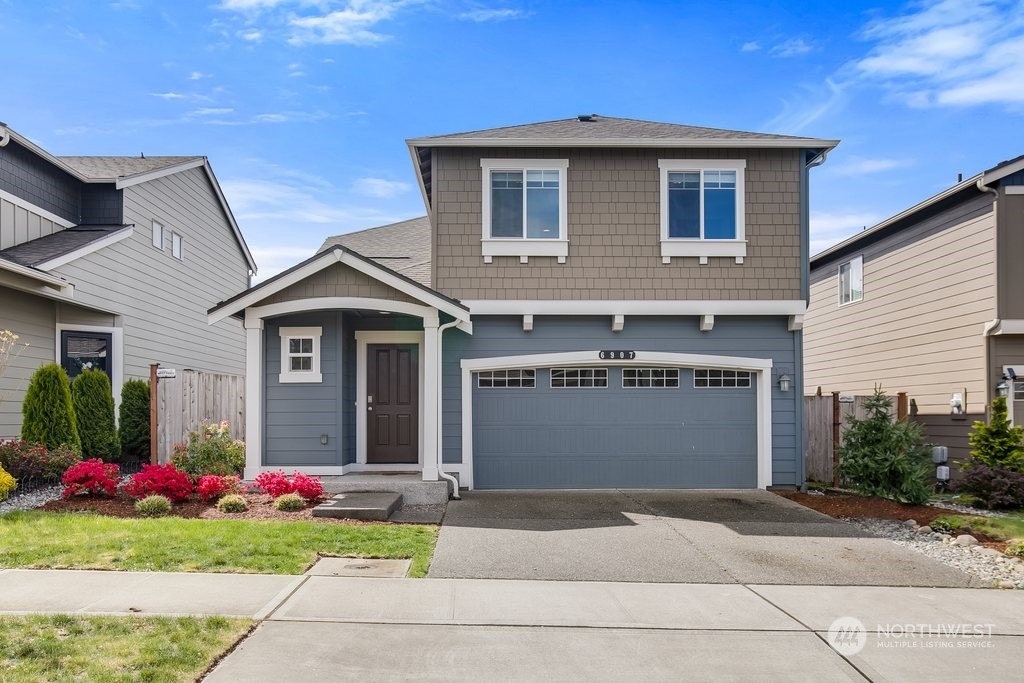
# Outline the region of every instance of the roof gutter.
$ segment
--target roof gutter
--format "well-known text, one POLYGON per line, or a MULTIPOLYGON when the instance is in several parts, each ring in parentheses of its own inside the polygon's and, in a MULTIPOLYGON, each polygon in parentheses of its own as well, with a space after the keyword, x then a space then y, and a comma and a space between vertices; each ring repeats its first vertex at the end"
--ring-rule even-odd
POLYGON ((831 149, 839 145, 840 140, 830 140, 797 138, 780 140, 756 138, 709 138, 705 139, 683 138, 595 138, 591 139, 569 138, 466 138, 444 139, 419 138, 406 141, 410 147, 560 147, 564 148, 597 147, 674 148, 815 148, 831 149))

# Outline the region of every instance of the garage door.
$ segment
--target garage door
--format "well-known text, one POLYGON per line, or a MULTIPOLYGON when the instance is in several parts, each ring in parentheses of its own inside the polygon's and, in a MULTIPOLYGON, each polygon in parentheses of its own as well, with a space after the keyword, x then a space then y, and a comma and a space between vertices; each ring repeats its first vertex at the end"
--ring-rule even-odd
POLYGON ((473 455, 475 487, 482 488, 755 488, 757 477, 756 374, 738 371, 677 368, 612 367, 548 368, 478 372, 473 374, 473 455))

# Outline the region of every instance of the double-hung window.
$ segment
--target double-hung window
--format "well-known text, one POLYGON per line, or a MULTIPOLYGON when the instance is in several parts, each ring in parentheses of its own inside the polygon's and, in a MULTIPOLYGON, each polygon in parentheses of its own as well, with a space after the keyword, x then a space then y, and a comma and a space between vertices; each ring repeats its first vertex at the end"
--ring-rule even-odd
POLYGON ((838 271, 839 293, 839 306, 863 300, 863 256, 857 256, 849 261, 841 264, 838 271))
POLYGON ((563 263, 568 253, 566 183, 568 160, 552 160, 482 159, 482 243, 485 262, 490 262, 494 256, 518 256, 524 261, 531 256, 554 256, 563 263))
POLYGON ((715 160, 661 159, 659 163, 661 179, 660 186, 661 220, 661 253, 666 263, 674 256, 698 256, 702 262, 713 256, 735 257, 739 263, 746 254, 745 225, 745 194, 744 190, 745 160, 715 160))
POLYGON ((285 383, 321 383, 322 379, 320 352, 322 331, 322 327, 281 327, 279 331, 281 344, 281 369, 278 382, 285 383))

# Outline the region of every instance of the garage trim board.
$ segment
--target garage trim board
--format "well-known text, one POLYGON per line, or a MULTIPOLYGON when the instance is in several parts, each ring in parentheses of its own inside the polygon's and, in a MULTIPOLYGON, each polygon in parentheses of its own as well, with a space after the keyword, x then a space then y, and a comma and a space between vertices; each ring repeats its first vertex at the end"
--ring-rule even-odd
MULTIPOLYGON (((756 373, 757 455, 757 487, 763 489, 772 485, 771 369, 773 365, 771 359, 664 352, 636 351, 634 359, 614 364, 629 367, 657 366, 701 369, 706 368, 746 371, 756 373)), ((469 359, 461 360, 462 378, 462 424, 463 484, 473 490, 473 373, 483 371, 564 366, 607 366, 609 361, 601 358, 600 350, 567 352, 469 359)))

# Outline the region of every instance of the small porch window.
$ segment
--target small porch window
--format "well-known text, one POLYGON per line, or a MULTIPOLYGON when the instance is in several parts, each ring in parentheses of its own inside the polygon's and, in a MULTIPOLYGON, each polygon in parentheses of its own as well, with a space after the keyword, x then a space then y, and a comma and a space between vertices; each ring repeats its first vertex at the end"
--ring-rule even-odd
POLYGON ((322 383, 322 376, 320 362, 320 344, 322 333, 322 327, 281 327, 279 331, 281 340, 281 370, 279 378, 280 383, 322 383))

